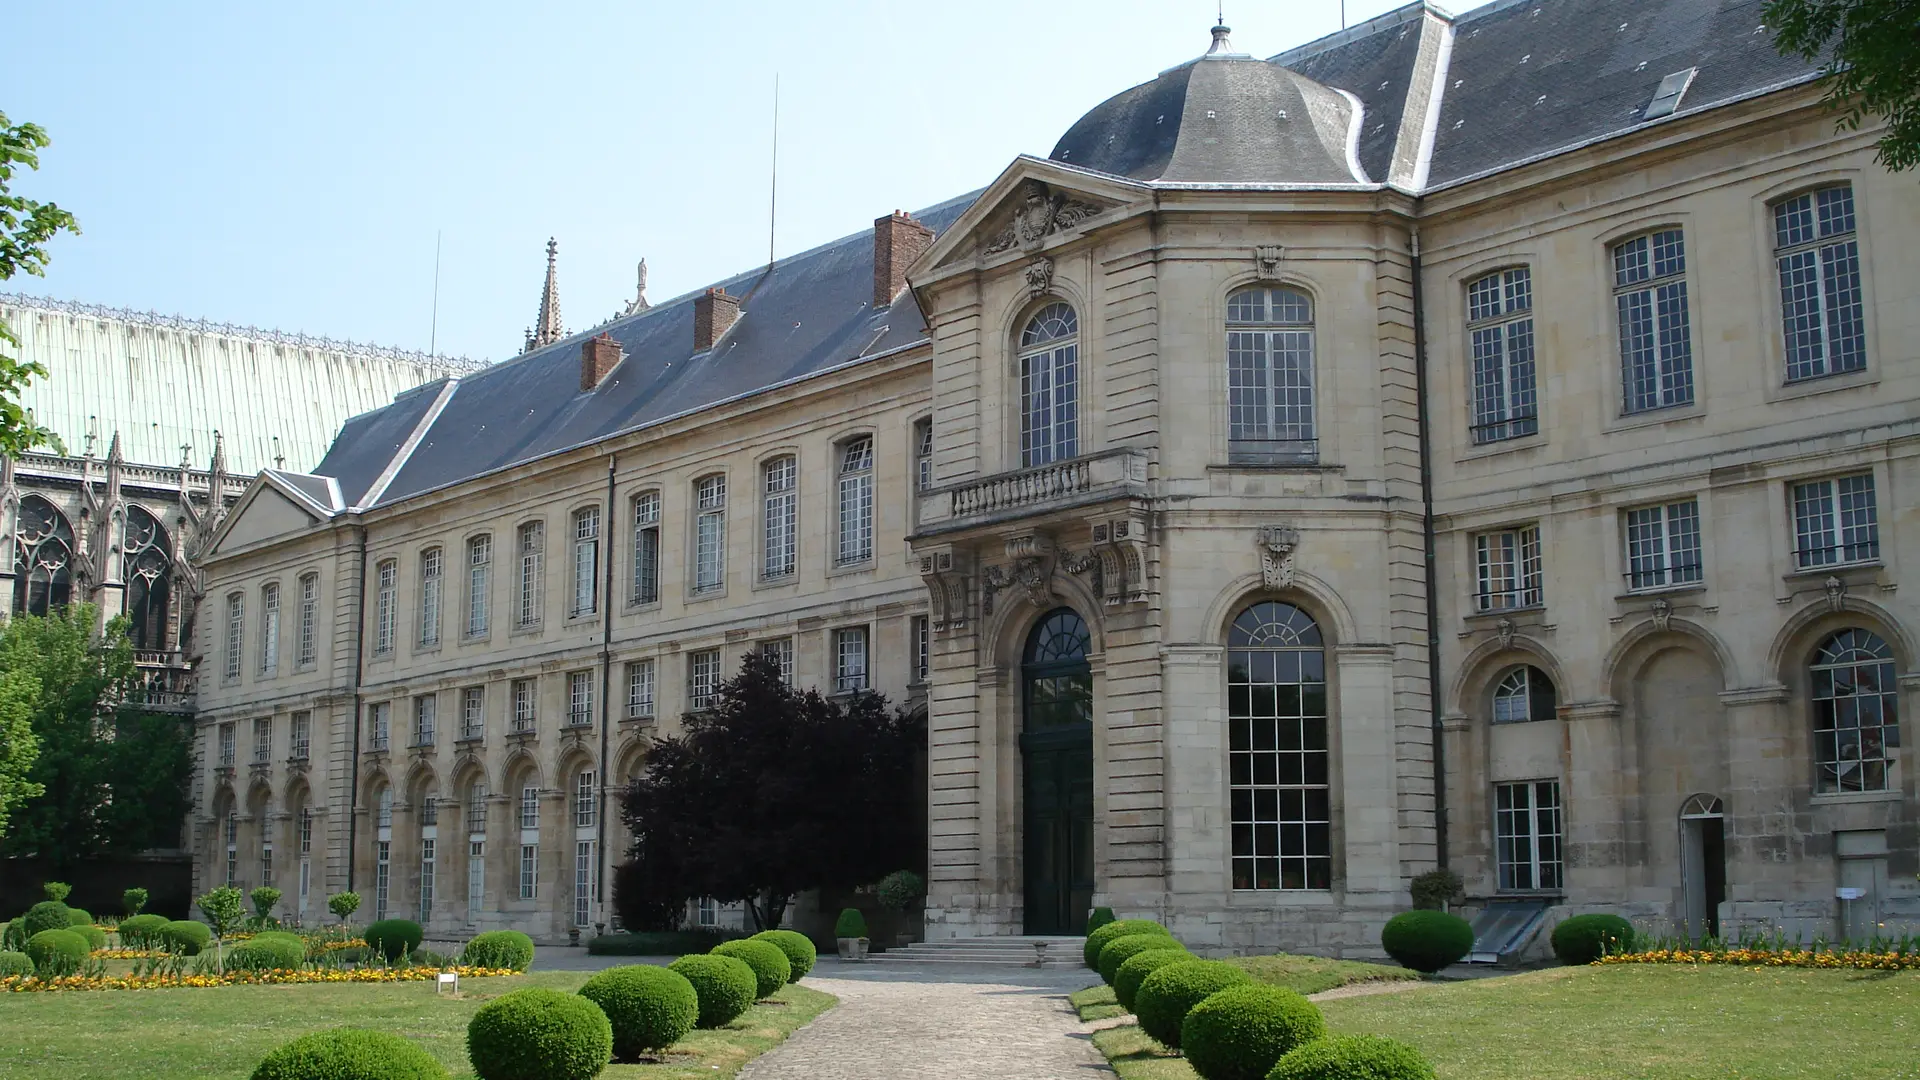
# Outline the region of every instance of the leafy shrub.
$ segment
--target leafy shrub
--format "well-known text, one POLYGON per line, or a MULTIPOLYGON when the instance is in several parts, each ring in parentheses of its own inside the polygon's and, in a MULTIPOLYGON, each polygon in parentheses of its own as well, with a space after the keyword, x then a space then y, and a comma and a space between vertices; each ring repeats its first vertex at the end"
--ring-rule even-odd
POLYGON ((888 874, 878 883, 877 892, 880 902, 889 909, 905 912, 925 894, 925 881, 920 875, 909 870, 899 870, 888 874))
POLYGON ((606 1014, 589 998, 544 988, 525 988, 505 995, 479 1008, 469 1023, 467 1041, 470 1061, 481 1080, 588 1080, 601 1072, 612 1059, 613 1032, 606 1014))
POLYGON ((1381 943, 1384 950, 1394 959, 1407 968, 1429 974, 1437 972, 1458 961, 1471 950, 1474 938, 1468 921, 1449 913, 1423 910, 1402 913, 1389 920, 1382 932, 1381 943))
POLYGON ((134 886, 123 891, 122 902, 126 916, 130 918, 139 915, 147 903, 149 898, 148 890, 134 886))
POLYGON ((22 917, 22 933, 26 939, 46 930, 67 929, 73 925, 70 909, 63 903, 52 899, 34 904, 22 917))
POLYGON ((862 938, 868 936, 867 926, 863 915, 858 909, 850 907, 842 909, 836 921, 835 938, 862 938))
POLYGON ((1189 1011, 1212 994, 1229 987, 1252 983, 1252 977, 1240 968, 1224 962, 1198 959, 1164 965, 1144 978, 1135 996, 1135 1014, 1143 1031, 1169 1048, 1180 1049, 1182 1026, 1189 1011))
POLYGON ((599 1005, 611 1024, 615 1058, 629 1061, 647 1052, 670 1047, 690 1031, 699 1015, 699 1001, 694 987, 684 975, 669 969, 644 964, 608 968, 591 977, 577 993, 599 1005))
POLYGON ((356 892, 344 891, 329 897, 327 902, 329 910, 343 921, 349 918, 360 907, 360 898, 356 892))
POLYGON ((0 951, 0 978, 19 976, 32 976, 35 971, 35 966, 31 958, 23 952, 13 951, 0 951))
POLYGON ((1362 1035, 1322 1039, 1294 1049, 1279 1060, 1265 1080, 1434 1080, 1435 1074, 1430 1064, 1411 1046, 1390 1038, 1362 1035))
POLYGON ((760 932, 751 937, 755 940, 765 940, 780 948, 787 958, 791 969, 789 982, 798 982, 811 971, 817 960, 817 949, 813 942, 803 934, 793 930, 776 929, 760 932))
POLYGON ((1116 999, 1129 1012, 1133 1011, 1138 990, 1147 975, 1168 964, 1195 959, 1185 948, 1168 940, 1161 942, 1160 947, 1137 953, 1120 965, 1112 983, 1116 999))
POLYGON ((735 940, 743 936, 740 932, 715 928, 689 928, 684 930, 627 932, 600 935, 587 940, 588 955, 633 956, 673 956, 705 952, 724 941, 735 940))
POLYGON ((423 947, 410 952, 408 958, 410 966, 432 968, 448 968, 456 966, 457 958, 423 947))
POLYGON ((518 930, 485 931, 471 939, 464 948, 461 959, 464 964, 479 967, 525 971, 531 965, 534 954, 534 946, 530 937, 518 930))
POLYGON ((1558 924, 1551 934, 1550 942, 1555 955, 1565 965, 1591 964, 1607 953, 1624 951, 1631 946, 1635 934, 1632 925, 1619 916, 1607 914, 1586 914, 1571 917, 1558 924))
POLYGON ((26 937, 24 930, 25 920, 23 915, 6 923, 3 931, 0 931, 0 948, 16 951, 23 948, 26 937))
POLYGON ((348 1028, 341 1028, 309 1033, 271 1052, 253 1072, 251 1080, 446 1080, 448 1072, 428 1051, 405 1039, 388 1033, 348 1028))
POLYGON ((249 900, 253 904, 257 918, 264 922, 270 920, 272 911, 282 898, 282 891, 268 886, 261 886, 253 889, 249 894, 249 900))
POLYGON ((419 947, 424 939, 424 931, 418 922, 401 919, 388 919, 375 922, 368 926, 363 936, 369 947, 389 960, 395 960, 419 947))
POLYGON ((306 957, 305 942, 289 933, 268 932, 259 934, 234 949, 226 958, 227 969, 264 971, 271 970, 299 970, 304 966, 306 957))
POLYGON ((154 937, 170 922, 164 916, 149 914, 137 914, 124 919, 117 927, 122 946, 133 948, 143 948, 158 944, 154 937))
POLYGON ((189 956, 198 955, 211 941, 211 931, 205 924, 188 920, 175 920, 167 923, 160 933, 168 949, 189 956))
POLYGON ((1444 910, 1446 904, 1460 900, 1464 894, 1464 884, 1459 875, 1448 869, 1440 868, 1421 874, 1411 880, 1410 889, 1413 907, 1418 910, 1444 910))
POLYGON ((1097 971, 1105 982, 1111 986, 1120 966, 1133 956, 1146 951, 1166 948, 1174 940, 1158 932, 1118 936, 1107 943, 1102 949, 1098 958, 1097 971))
POLYGON ((243 895, 236 886, 220 886, 197 898, 196 904, 217 938, 224 939, 235 931, 245 917, 243 895))
POLYGON ((75 973, 87 960, 90 953, 88 942, 84 937, 70 929, 43 930, 28 939, 25 951, 40 976, 49 978, 75 973))
POLYGON ((71 926, 68 930, 83 937, 87 941, 90 951, 107 948, 107 934, 101 929, 89 922, 71 926))
POLYGON ((67 883, 56 881, 48 881, 43 884, 43 893, 48 901, 59 903, 63 902, 70 893, 72 887, 67 883))
POLYGON ((1164 926, 1152 920, 1130 919, 1110 922, 1096 929, 1091 929, 1086 939, 1084 954, 1086 966, 1097 970, 1099 954, 1107 943, 1119 937, 1156 931, 1171 939, 1172 935, 1164 926))
POLYGON ((1107 924, 1114 922, 1116 918, 1111 908, 1103 906, 1092 909, 1087 924, 1087 932, 1090 933, 1107 924))
POLYGON ((70 925, 75 926, 92 926, 95 922, 93 915, 85 909, 69 906, 68 909, 70 925))
POLYGON ((791 967, 783 948, 767 940, 747 939, 723 943, 711 950, 713 954, 734 957, 743 961, 752 969, 756 977, 758 998, 768 998, 791 980, 791 967))
POLYGON ((704 955, 688 955, 677 960, 668 968, 684 976, 695 989, 699 1009, 696 1026, 704 1029, 723 1027, 744 1013, 755 999, 758 981, 753 969, 740 959, 727 955, 709 953, 704 955))
POLYGON ((1296 1047, 1326 1036, 1326 1026, 1318 1008, 1295 990, 1259 984, 1228 987, 1204 999, 1188 1012, 1181 1029, 1181 1049, 1189 1064, 1205 1080, 1263 1080, 1279 1059, 1296 1047))

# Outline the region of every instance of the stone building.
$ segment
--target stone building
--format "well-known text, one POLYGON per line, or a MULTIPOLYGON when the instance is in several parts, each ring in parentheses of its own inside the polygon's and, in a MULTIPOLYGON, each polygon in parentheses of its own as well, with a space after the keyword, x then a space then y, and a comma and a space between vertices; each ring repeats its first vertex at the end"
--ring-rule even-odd
POLYGON ((1237 52, 1221 26, 1208 53, 1093 107, 1045 158, 1019 157, 985 190, 545 345, 482 373, 432 384, 346 426, 314 473, 264 472, 216 538, 209 571, 223 676, 203 686, 202 881, 253 881, 273 851, 298 851, 302 879, 374 893, 373 911, 420 913, 438 934, 511 924, 545 937, 603 919, 604 881, 621 844, 610 793, 746 649, 777 648, 802 684, 876 688, 928 711, 928 936, 1075 932, 1092 904, 1161 917, 1195 946, 1369 953, 1414 876, 1443 863, 1461 874, 1497 955, 1565 912, 1606 909, 1706 932, 1761 924, 1832 935, 1918 912, 1914 782, 1896 716, 1915 696, 1915 608, 1896 594, 1901 556, 1914 557, 1916 448, 1920 192, 1873 164, 1873 132, 1836 132, 1811 67, 1779 56, 1753 2, 1535 0, 1452 15, 1419 3, 1266 61, 1237 52), (286 627, 262 606, 278 590, 305 597, 286 627))

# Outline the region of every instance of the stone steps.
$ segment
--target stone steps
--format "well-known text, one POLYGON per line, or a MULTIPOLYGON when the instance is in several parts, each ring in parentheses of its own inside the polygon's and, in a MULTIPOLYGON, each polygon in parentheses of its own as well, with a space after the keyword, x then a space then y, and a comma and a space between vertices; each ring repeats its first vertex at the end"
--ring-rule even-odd
POLYGON ((1036 943, 1046 943, 1045 967, 1083 967, 1084 937, 1060 937, 1008 936, 954 939, 917 943, 870 956, 869 962, 885 964, 954 964, 1011 967, 1036 967, 1036 943))

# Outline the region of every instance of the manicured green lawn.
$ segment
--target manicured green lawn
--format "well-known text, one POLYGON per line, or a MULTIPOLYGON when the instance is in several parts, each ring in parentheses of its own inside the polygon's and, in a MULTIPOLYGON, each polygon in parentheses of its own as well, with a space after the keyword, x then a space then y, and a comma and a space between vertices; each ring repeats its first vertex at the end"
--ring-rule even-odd
MULTIPOLYGON (((463 980, 460 999, 435 994, 434 983, 302 985, 0 995, 0 1078, 60 1080, 170 1080, 177 1077, 246 1078, 268 1051, 306 1032, 338 1026, 368 1027, 419 1041, 458 1077, 472 1077, 465 1051, 465 1031, 469 1018, 485 1001, 526 985, 569 991, 579 988, 590 972, 537 972, 519 977, 463 980)), ((725 1029, 693 1032, 673 1049, 666 1064, 614 1066, 601 1075, 612 1080, 680 1080, 733 1076, 744 1062, 771 1048, 835 1002, 834 997, 799 986, 788 986, 725 1029)))
MULTIPOLYGON (((1261 982, 1293 989, 1305 995, 1361 982, 1418 979, 1418 974, 1403 968, 1368 963, 1289 954, 1231 958, 1228 962, 1243 968, 1261 982)), ((1070 1001, 1078 1010, 1082 1020, 1090 1021, 1127 1014, 1119 1004, 1111 987, 1101 984, 1070 995, 1070 1001)))
MULTIPOLYGON (((1330 1030, 1343 1034, 1372 1033, 1399 1038, 1416 1046, 1434 1063, 1439 1080, 1862 1080, 1910 1080, 1920 1076, 1920 972, 1891 973, 1762 968, 1617 965, 1565 968, 1470 982, 1432 984, 1401 992, 1320 1002, 1330 1030)), ((1194 1072, 1131 1026, 1096 1033, 1094 1039, 1124 1080, 1193 1080, 1194 1072)))

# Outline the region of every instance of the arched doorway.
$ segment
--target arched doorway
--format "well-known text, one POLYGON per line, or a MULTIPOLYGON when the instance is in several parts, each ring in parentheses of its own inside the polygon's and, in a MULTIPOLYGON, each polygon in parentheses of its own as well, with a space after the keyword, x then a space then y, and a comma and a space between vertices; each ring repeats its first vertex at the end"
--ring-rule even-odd
POLYGON ((1680 813, 1682 878, 1687 932, 1694 940, 1719 936, 1718 910, 1725 897, 1724 815, 1722 801, 1716 796, 1696 794, 1686 800, 1680 813))
POLYGON ((1030 634, 1023 655, 1022 676, 1024 792, 1025 932, 1029 934, 1083 934, 1093 891, 1092 673, 1088 658, 1090 636, 1085 622, 1072 609, 1060 608, 1045 614, 1030 634))

